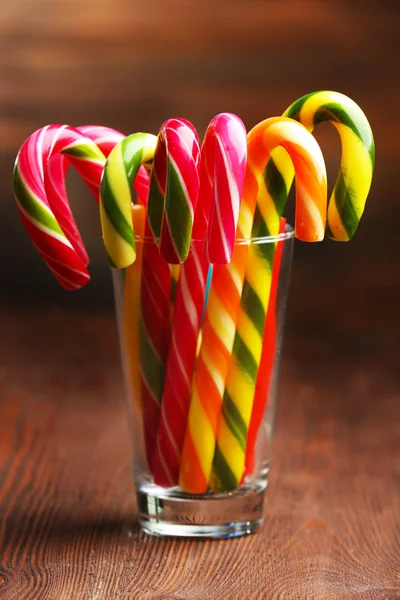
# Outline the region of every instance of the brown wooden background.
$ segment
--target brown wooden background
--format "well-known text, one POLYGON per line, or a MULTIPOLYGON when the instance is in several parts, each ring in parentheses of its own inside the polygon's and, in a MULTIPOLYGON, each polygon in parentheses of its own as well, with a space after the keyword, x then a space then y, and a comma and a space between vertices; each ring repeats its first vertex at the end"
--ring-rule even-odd
MULTIPOLYGON (((280 114, 297 96, 319 89, 334 89, 352 96, 366 111, 375 132, 377 151, 376 177, 363 222, 352 244, 337 244, 327 241, 317 248, 298 244, 289 313, 292 326, 393 328, 399 326, 398 239, 398 178, 400 125, 398 117, 399 4, 393 1, 297 0, 209 0, 140 2, 136 0, 15 0, 11 3, 0 1, 0 132, 1 180, 0 197, 1 303, 33 304, 111 306, 111 289, 100 237, 96 206, 81 182, 71 176, 70 196, 92 260, 92 282, 88 288, 74 295, 62 293, 35 253, 19 222, 12 195, 12 163, 21 142, 36 128, 51 122, 63 122, 75 125, 93 122, 111 125, 128 133, 139 130, 155 132, 166 117, 181 115, 195 122, 201 134, 212 116, 225 109, 239 114, 249 128, 263 118, 280 114)), ((317 130, 328 164, 331 188, 335 177, 340 149, 334 129, 324 125, 317 130)))

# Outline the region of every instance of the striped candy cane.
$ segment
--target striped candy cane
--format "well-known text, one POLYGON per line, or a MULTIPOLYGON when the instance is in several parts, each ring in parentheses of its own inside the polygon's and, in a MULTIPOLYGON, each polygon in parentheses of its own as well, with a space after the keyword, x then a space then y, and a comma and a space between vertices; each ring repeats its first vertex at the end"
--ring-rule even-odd
POLYGON ((200 151, 197 132, 193 125, 184 119, 175 119, 167 120, 161 127, 158 135, 157 172, 164 171, 164 189, 159 188, 159 193, 154 195, 148 209, 148 216, 152 231, 161 232, 160 247, 160 253, 169 264, 182 264, 187 257, 189 250, 193 224, 193 216, 197 201, 199 185, 198 166, 200 151))
MULTIPOLYGON (((155 158, 148 203, 148 217, 145 227, 146 240, 143 245, 141 280, 140 317, 140 391, 147 450, 151 445, 151 433, 154 429, 154 422, 157 413, 153 396, 153 389, 160 381, 160 364, 159 355, 165 355, 168 347, 170 322, 170 290, 171 268, 160 256, 156 244, 150 243, 161 235, 163 208, 158 209, 157 202, 160 197, 164 200, 166 193, 166 179, 168 171, 164 166, 164 176, 159 158, 163 153, 158 148, 155 158)), ((140 164, 153 158, 157 138, 144 134, 136 134, 127 138, 115 147, 107 160, 101 185, 101 212, 105 243, 112 265, 122 266, 131 261, 135 253, 135 243, 127 224, 127 215, 131 200, 131 186, 140 164)), ((176 164, 181 165, 179 155, 176 164)), ((183 172, 187 163, 183 161, 183 172)), ((175 189, 170 187, 170 193, 175 189)))
MULTIPOLYGON (((246 246, 237 244, 234 248, 230 263, 226 265, 215 264, 206 308, 199 356, 193 380, 190 406, 181 458, 179 484, 183 490, 193 493, 204 493, 207 488, 213 460, 217 430, 219 420, 226 377, 235 335, 237 315, 239 308, 247 254, 246 246)), ((235 173, 237 178, 237 195, 241 198, 247 155, 247 141, 245 127, 237 120, 229 124, 235 134, 230 140, 231 149, 236 153, 235 161, 231 162, 231 172, 235 173)), ((249 238, 251 231, 251 222, 247 217, 248 211, 242 200, 236 238, 249 238)), ((207 167, 203 180, 207 177, 211 187, 213 179, 213 157, 208 154, 206 163, 207 167)))
MULTIPOLYGON (((347 241, 354 235, 363 212, 367 196, 371 185, 374 165, 374 144, 372 132, 364 113, 356 103, 346 96, 333 91, 324 91, 308 94, 296 101, 283 114, 300 122, 311 132, 318 123, 326 121, 331 122, 337 129, 340 135, 342 144, 342 153, 340 171, 329 203, 327 236, 339 241, 347 241)), ((247 441, 246 456, 246 471, 251 472, 254 467, 254 454, 256 437, 260 424, 268 389, 269 376, 271 372, 274 348, 271 326, 269 326, 268 343, 263 351, 257 381, 254 404, 247 441), (270 364, 270 368, 265 368, 263 361, 270 364)), ((273 152, 264 174, 268 192, 276 201, 287 197, 289 189, 284 183, 284 178, 291 183, 294 173, 292 164, 286 153, 278 151, 273 152)), ((268 307, 267 325, 274 308, 268 307)), ((278 262, 276 256, 274 262, 274 271, 278 262)))
MULTIPOLYGON (((353 101, 341 94, 333 92, 318 92, 303 97, 292 105, 284 114, 298 120, 311 131, 316 124, 324 120, 332 122, 338 129, 342 142, 342 156, 340 173, 328 208, 328 220, 336 234, 333 236, 328 225, 328 235, 337 239, 349 239, 354 232, 362 213, 372 178, 374 155, 374 149, 372 133, 365 115, 353 101), (340 211, 342 221, 348 222, 347 235, 343 235, 343 227, 338 226, 338 215, 340 211), (352 208, 352 198, 356 205, 357 209, 352 208), (357 180, 361 178, 361 185, 357 180)), ((266 186, 264 194, 270 204, 280 206, 285 204, 294 174, 293 164, 285 151, 279 148, 273 152, 272 158, 268 162, 264 175, 266 186)), ((252 439, 256 434, 256 420, 253 415, 249 433, 249 442, 252 447, 252 439)), ((264 395, 262 383, 266 376, 259 372, 256 393, 264 395)), ((247 451, 249 466, 252 462, 252 451, 249 447, 247 451)))
POLYGON ((195 140, 197 133, 193 130, 185 131, 189 126, 181 120, 175 119, 165 123, 161 128, 155 153, 151 177, 148 211, 149 217, 146 223, 146 240, 143 251, 143 265, 141 287, 140 320, 140 354, 141 388, 143 412, 143 424, 147 458, 150 465, 154 451, 156 437, 160 414, 160 408, 171 329, 171 267, 160 254, 158 245, 161 232, 167 185, 167 168, 166 147, 175 144, 175 165, 184 181, 191 175, 192 164, 189 173, 185 170, 188 164, 186 140, 183 146, 182 151, 178 153, 178 144, 192 135, 195 140))
POLYGON ((61 153, 68 157, 69 162, 77 169, 94 195, 98 197, 98 189, 105 158, 95 143, 77 130, 66 125, 49 125, 34 132, 23 144, 17 156, 14 171, 14 188, 18 209, 26 229, 32 240, 48 266, 63 287, 70 290, 80 288, 88 282, 89 276, 86 267, 87 257, 80 247, 79 238, 75 248, 74 237, 71 233, 72 242, 62 229, 51 207, 46 191, 46 175, 49 162, 53 157, 61 153))
MULTIPOLYGON (((238 228, 237 236, 238 242, 233 252, 231 263, 227 266, 215 265, 202 334, 203 338, 193 383, 189 416, 182 453, 179 484, 182 489, 191 493, 201 494, 207 490, 214 456, 217 432, 221 411, 225 383, 235 337, 236 327, 247 260, 247 245, 240 245, 240 239, 249 238, 251 231, 244 233, 246 224, 242 223, 238 228)), ((258 425, 257 417, 265 405, 267 394, 264 390, 268 387, 270 371, 270 357, 275 338, 270 330, 274 323, 272 312, 268 324, 268 339, 260 363, 266 372, 259 373, 256 386, 257 413, 252 420, 249 436, 258 425)), ((279 261, 274 261, 274 269, 278 278, 279 272, 279 261)), ((242 198, 242 212, 249 210, 245 205, 246 199, 242 198)), ((283 227, 286 220, 282 219, 283 227)))
MULTIPOLYGON (((321 91, 308 94, 297 100, 283 114, 298 121, 311 131, 321 122, 331 122, 340 134, 342 149, 340 170, 329 202, 327 236, 338 241, 347 241, 354 235, 362 215, 371 185, 374 167, 375 150, 373 136, 368 120, 359 106, 345 95, 331 91, 321 91)), ((294 175, 293 166, 285 153, 278 150, 268 162, 264 176, 268 182, 268 193, 275 202, 287 197, 294 175)))
MULTIPOLYGON (((247 263, 231 363, 228 372, 210 482, 212 489, 216 491, 226 491, 235 489, 243 474, 247 434, 252 410, 257 373, 261 355, 266 312, 268 304, 273 260, 275 249, 275 244, 250 244, 248 248, 247 263)), ((324 236, 327 203, 326 190, 326 172, 321 150, 312 135, 302 126, 289 118, 271 118, 259 124, 248 133, 248 164, 243 195, 254 216, 251 237, 256 238, 279 234, 280 220, 286 203, 270 203, 262 175, 272 151, 281 146, 288 152, 293 163, 296 176, 296 236, 306 241, 320 241, 324 236)))
POLYGON ((255 465, 255 457, 257 436, 263 417, 268 398, 274 366, 278 340, 277 337, 277 328, 276 317, 277 310, 276 301, 280 276, 281 262, 284 246, 284 238, 281 236, 285 233, 286 219, 282 218, 279 233, 281 238, 277 243, 276 249, 274 254, 271 281, 271 288, 264 328, 262 351, 258 370, 250 422, 248 431, 246 444, 245 475, 253 473, 255 465))
MULTIPOLYGON (((170 284, 170 266, 160 257, 157 245, 151 242, 154 233, 147 218, 144 225, 144 240, 141 249, 141 269, 128 268, 124 300, 125 308, 124 329, 130 356, 131 374, 131 381, 136 398, 140 399, 144 428, 145 439, 148 457, 154 413, 151 386, 156 372, 152 354, 166 343, 165 330, 170 324, 169 288, 170 284), (167 295, 166 310, 169 325, 163 321, 164 291, 167 295), (146 328, 150 329, 151 338, 147 337, 146 328)), ((153 159, 157 138, 146 134, 135 134, 128 137, 115 147, 107 160, 101 185, 102 219, 104 230, 110 233, 105 241, 113 263, 121 265, 131 260, 136 251, 136 246, 128 226, 128 214, 131 209, 132 195, 132 185, 141 164, 153 159), (115 212, 112 221, 109 215, 110 211, 115 212)), ((157 180, 152 176, 148 201, 148 211, 152 209, 157 180)))
POLYGON ((132 186, 140 167, 153 159, 157 137, 150 134, 142 133, 136 133, 127 137, 114 147, 106 161, 100 187, 100 214, 104 243, 111 267, 124 268, 133 263, 136 257, 134 233, 132 225, 131 205, 132 201, 132 186))
MULTIPOLYGON (((66 156, 57 153, 48 163, 45 175, 45 188, 49 203, 58 222, 64 233, 73 245, 77 253, 85 264, 89 262, 84 245, 74 219, 68 200, 65 184, 66 173, 70 163, 66 156)), ((95 125, 85 125, 76 127, 81 134, 90 139, 97 145, 106 158, 116 144, 124 140, 125 134, 111 128, 95 125)), ((149 183, 149 178, 145 168, 141 166, 134 183, 134 187, 140 202, 147 202, 149 183)), ((95 191, 95 199, 99 203, 99 190, 98 187, 95 191)))
MULTIPOLYGON (((70 163, 66 155, 56 154, 48 162, 44 174, 44 181, 47 198, 50 206, 59 225, 86 267, 89 261, 84 244, 82 240, 70 207, 65 184, 66 174, 70 163)), ((94 125, 84 125, 76 128, 80 133, 94 142, 106 158, 115 145, 124 139, 125 135, 118 131, 111 128, 94 125)), ((142 166, 135 180, 134 186, 139 198, 147 198, 149 182, 149 178, 145 170, 142 166)), ((99 187, 94 190, 95 200, 99 202, 99 187)))
MULTIPOLYGON (((145 249, 146 259, 142 276, 141 348, 142 392, 147 401, 143 403, 145 439, 148 459, 151 466, 155 448, 156 438, 160 417, 166 365, 171 333, 171 296, 177 294, 172 286, 175 280, 171 278, 171 266, 165 258, 179 263, 183 258, 182 250, 187 242, 179 240, 171 244, 170 236, 175 230, 169 228, 169 222, 173 223, 173 218, 168 219, 166 213, 173 210, 182 215, 184 224, 186 215, 186 234, 190 236, 192 227, 189 221, 193 218, 187 214, 188 208, 196 206, 198 190, 198 164, 200 152, 197 133, 190 123, 182 119, 172 119, 165 122, 160 129, 153 165, 149 200, 148 219, 149 230, 154 243, 147 243, 145 249), (156 244, 160 237, 160 254, 156 244), (176 248, 180 253, 177 261, 176 248), (172 205, 175 199, 177 206, 172 205), (174 153, 169 157, 168 152, 174 153)), ((176 264, 173 271, 176 275, 176 264)), ((180 233, 185 231, 185 225, 180 233)))
POLYGON ((161 410, 161 417, 153 466, 154 479, 157 484, 166 486, 178 484, 180 459, 187 421, 194 368, 204 302, 209 260, 225 263, 229 261, 233 247, 246 161, 246 132, 243 124, 237 116, 226 113, 213 118, 207 130, 201 152, 201 172, 199 198, 196 209, 189 257, 181 267, 175 304, 173 324, 161 410))

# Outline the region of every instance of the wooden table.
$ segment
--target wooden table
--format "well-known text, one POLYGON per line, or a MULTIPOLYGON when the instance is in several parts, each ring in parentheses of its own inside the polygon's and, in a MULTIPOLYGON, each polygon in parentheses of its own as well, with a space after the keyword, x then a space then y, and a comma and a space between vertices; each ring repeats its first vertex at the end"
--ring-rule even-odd
POLYGON ((117 343, 112 315, 41 311, 30 314, 3 313, 0 322, 0 599, 5 600, 92 600, 157 598, 162 599, 349 598, 382 600, 400 598, 400 344, 395 334, 314 335, 306 340, 287 335, 284 357, 265 524, 257 535, 228 541, 185 541, 147 537, 135 525, 135 503, 117 343))

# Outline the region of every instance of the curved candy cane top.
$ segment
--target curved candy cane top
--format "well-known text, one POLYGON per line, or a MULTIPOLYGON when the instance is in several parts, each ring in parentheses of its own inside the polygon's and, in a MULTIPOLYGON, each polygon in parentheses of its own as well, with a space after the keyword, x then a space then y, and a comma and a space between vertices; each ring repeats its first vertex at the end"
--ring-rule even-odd
MULTIPOLYGON (((75 249, 82 262, 87 266, 89 261, 84 244, 81 237, 69 204, 65 184, 66 173, 70 164, 68 157, 58 153, 48 161, 46 173, 44 173, 46 194, 51 208, 61 228, 75 249)), ((123 140, 125 135, 117 130, 107 127, 95 125, 86 125, 75 128, 86 137, 94 141, 106 158, 116 144, 123 140)), ((134 188, 137 194, 139 203, 147 202, 149 183, 149 177, 144 167, 141 167, 134 182, 134 188)), ((95 199, 99 202, 99 187, 96 188, 95 199)))
POLYGON ((243 194, 243 201, 240 217, 243 221, 242 232, 248 232, 251 226, 251 215, 255 215, 251 236, 273 235, 279 231, 280 220, 286 203, 286 196, 282 204, 274 203, 268 193, 264 177, 264 171, 271 154, 276 148, 281 147, 288 153, 293 164, 296 175, 296 208, 295 229, 296 237, 304 241, 318 241, 324 238, 327 204, 325 163, 319 146, 314 137, 299 123, 289 118, 275 117, 263 121, 254 127, 248 134, 248 162, 243 194), (256 210, 261 213, 258 219, 256 210))
MULTIPOLYGON (((123 140, 126 136, 122 133, 114 129, 108 127, 96 125, 86 125, 77 127, 80 132, 94 141, 107 158, 117 144, 123 140)), ((133 186, 138 198, 138 203, 142 203, 146 204, 149 190, 149 176, 144 166, 140 167, 134 180, 133 186)), ((97 199, 99 200, 99 189, 97 199)))
POLYGON ((105 160, 105 157, 96 144, 77 130, 66 125, 49 125, 34 132, 23 144, 17 156, 14 171, 14 190, 18 208, 25 227, 44 260, 63 287, 67 289, 77 289, 87 283, 89 276, 85 264, 85 256, 79 255, 58 222, 47 197, 45 181, 47 168, 50 160, 59 153, 65 155, 81 175, 96 197, 105 160))
POLYGON ((100 214, 105 248, 109 258, 110 266, 117 268, 125 268, 134 262, 136 255, 134 233, 132 223, 131 205, 132 201, 132 186, 140 167, 153 159, 157 139, 154 135, 143 133, 137 133, 127 137, 113 148, 106 162, 100 187, 100 214))
POLYGON ((197 131, 192 124, 184 119, 174 118, 168 120, 161 126, 157 140, 157 147, 154 158, 153 170, 154 176, 149 195, 148 212, 150 227, 155 237, 160 237, 160 253, 169 264, 182 264, 188 255, 192 233, 194 215, 199 189, 199 169, 200 149, 197 131))
MULTIPOLYGON (((44 180, 47 197, 50 206, 59 225, 81 259, 83 263, 87 266, 89 262, 85 247, 71 210, 69 203, 65 185, 66 174, 70 163, 67 157, 61 154, 56 154, 48 162, 44 174, 44 180)), ((125 137, 122 133, 106 127, 89 125, 75 128, 86 137, 94 141, 104 155, 107 156, 113 147, 125 137)), ((94 195, 97 202, 99 198, 99 188, 97 188, 94 195)))
POLYGON ((125 138, 125 134, 112 128, 104 126, 90 124, 92 125, 85 125, 76 127, 77 130, 87 137, 93 140, 98 146, 107 158, 115 146, 125 138))
POLYGON ((233 249, 246 168, 247 152, 247 133, 244 125, 240 118, 230 113, 221 113, 212 119, 206 131, 201 150, 201 168, 199 197, 194 221, 193 234, 193 239, 203 239, 207 231, 206 244, 206 252, 210 263, 226 264, 230 261, 233 249))
MULTIPOLYGON (((366 116, 358 105, 347 96, 333 91, 319 91, 304 96, 295 102, 285 111, 284 115, 299 121, 310 131, 321 122, 327 121, 333 124, 339 133, 342 146, 341 164, 339 174, 328 206, 328 225, 327 234, 330 238, 340 241, 347 241, 354 235, 364 210, 366 201, 371 185, 374 167, 375 151, 372 131, 366 116)), ((284 163, 276 162, 278 169, 281 173, 284 163)))

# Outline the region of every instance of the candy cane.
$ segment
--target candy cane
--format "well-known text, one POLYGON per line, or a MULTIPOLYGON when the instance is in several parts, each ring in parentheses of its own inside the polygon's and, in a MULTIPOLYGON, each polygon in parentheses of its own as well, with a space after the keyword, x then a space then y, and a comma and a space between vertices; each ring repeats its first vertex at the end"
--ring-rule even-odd
POLYGON ((134 262, 136 255, 134 233, 132 225, 131 205, 132 199, 132 186, 140 167, 153 159, 157 137, 150 134, 142 133, 137 133, 127 137, 114 147, 106 161, 100 187, 100 216, 104 243, 111 267, 120 268, 125 268, 134 262))
MULTIPOLYGON (((247 255, 247 249, 245 245, 236 244, 234 248, 230 263, 226 265, 215 264, 214 266, 202 333, 202 341, 192 385, 192 391, 180 467, 179 484, 183 490, 193 493, 204 493, 207 489, 213 461, 218 424, 220 416, 225 383, 235 335, 237 317, 239 308, 247 255)), ((240 173, 240 178, 244 176, 247 156, 247 139, 244 127, 236 124, 236 134, 230 141, 237 154, 237 160, 241 167, 232 170, 240 173)), ((251 220, 248 219, 249 209, 244 198, 241 205, 237 230, 237 238, 249 238, 251 231, 251 220)), ((239 198, 243 187, 243 179, 239 188, 239 198)), ((212 166, 207 170, 212 172, 212 166)))
MULTIPOLYGON (((328 207, 328 235, 338 240, 346 240, 352 237, 360 220, 371 183, 374 163, 374 146, 372 133, 368 122, 363 112, 351 99, 335 92, 317 92, 303 97, 294 103, 284 114, 299 121, 311 131, 315 125, 322 121, 331 121, 338 129, 342 143, 342 155, 340 172, 328 207)), ((273 152, 264 173, 266 202, 280 206, 285 203, 294 175, 293 165, 286 152, 279 148, 273 152)), ((246 461, 250 461, 247 469, 251 471, 252 457, 251 447, 256 435, 256 420, 252 415, 246 461)), ((260 391, 259 382, 266 378, 259 372, 256 391, 260 391)))
POLYGON ((59 224, 47 197, 45 180, 48 164, 52 157, 60 153, 64 154, 78 171, 94 195, 98 195, 99 184, 105 158, 95 143, 78 131, 66 125, 50 125, 34 132, 23 144, 17 156, 14 172, 14 190, 18 208, 23 222, 32 240, 45 261, 62 286, 67 289, 76 289, 86 284, 89 278, 85 263, 85 255, 81 252, 77 251, 59 224))
MULTIPOLYGON (((235 490, 243 474, 247 433, 251 415, 258 367, 261 356, 265 319, 269 297, 272 266, 275 249, 275 244, 249 244, 246 271, 231 361, 228 372, 210 482, 212 489, 216 491, 235 490)), ((254 217, 251 236, 255 238, 278 234, 280 221, 286 203, 271 204, 265 192, 266 184, 262 175, 272 151, 281 146, 289 153, 296 175, 296 236, 306 241, 320 241, 324 236, 327 203, 326 190, 326 171, 321 151, 315 139, 305 128, 293 120, 281 117, 269 119, 257 125, 248 133, 248 163, 243 195, 254 217)))
MULTIPOLYGON (((300 122, 312 132, 317 124, 324 121, 331 122, 337 129, 341 137, 342 145, 341 165, 338 178, 329 203, 327 235, 337 240, 348 240, 354 235, 363 212, 367 196, 371 185, 374 165, 374 145, 372 132, 365 115, 354 101, 340 93, 327 91, 308 94, 296 101, 283 114, 300 122)), ((246 455, 246 470, 249 474, 254 468, 254 456, 256 439, 267 397, 269 381, 273 364, 273 358, 275 346, 275 338, 273 331, 274 306, 269 306, 264 337, 267 337, 267 326, 268 326, 268 341, 264 341, 263 354, 260 364, 255 393, 255 398, 247 440, 246 455), (265 364, 269 363, 269 368, 263 366, 263 356, 265 364), (271 326, 267 324, 271 315, 271 326)), ((293 166, 286 154, 278 154, 274 152, 267 166, 265 176, 270 185, 269 192, 277 198, 280 190, 281 197, 285 197, 288 192, 282 185, 281 173, 293 172, 293 166)), ((274 265, 275 269, 278 256, 275 256, 274 265)))
MULTIPOLYGON (((354 101, 342 94, 330 91, 310 93, 295 101, 283 114, 300 122, 312 132, 315 126, 324 121, 331 122, 337 129, 340 135, 342 144, 341 164, 338 177, 329 203, 327 235, 335 240, 347 241, 354 235, 363 212, 371 184, 374 165, 374 144, 372 131, 364 113, 354 101)), ((262 415, 262 403, 256 411, 255 405, 267 397, 267 385, 271 369, 263 368, 263 357, 260 364, 252 416, 248 435, 246 453, 246 471, 251 472, 254 467, 254 446, 262 415)), ((282 174, 291 182, 288 174, 293 176, 293 166, 286 153, 273 152, 264 174, 266 180, 268 191, 275 201, 288 195, 288 189, 283 184, 282 174)), ((271 360, 273 353, 270 327, 269 340, 265 361, 271 360)), ((269 306, 266 326, 271 312, 269 306)))
MULTIPOLYGON (((48 200, 54 214, 64 233, 72 244, 86 266, 89 262, 84 245, 74 219, 68 200, 65 184, 66 173, 70 163, 66 156, 59 154, 52 157, 48 163, 45 175, 45 187, 48 200)), ((86 137, 94 141, 106 158, 116 144, 123 140, 126 135, 114 129, 96 125, 83 125, 75 128, 86 137)), ((140 202, 147 202, 149 183, 149 177, 144 167, 141 167, 135 179, 134 186, 140 202)), ((95 189, 95 200, 99 202, 99 190, 95 189)))
POLYGON ((201 152, 201 173, 199 197, 196 209, 189 257, 181 267, 176 298, 172 331, 161 410, 161 416, 153 465, 154 481, 160 485, 165 486, 178 484, 180 458, 186 426, 191 392, 191 387, 203 309, 209 260, 225 263, 229 261, 233 247, 246 161, 246 132, 243 124, 237 116, 226 113, 217 116, 211 122, 207 130, 201 152))
POLYGON ((198 164, 200 152, 197 132, 191 123, 183 119, 170 119, 161 126, 158 137, 158 157, 159 169, 165 172, 165 190, 159 190, 159 194, 154 196, 148 208, 148 216, 152 231, 161 231, 160 253, 169 264, 182 264, 187 257, 189 250, 192 231, 194 210, 196 206, 199 186, 198 169, 198 164), (164 160, 165 164, 161 165, 164 160))
MULTIPOLYGON (((315 126, 322 122, 331 122, 339 133, 342 147, 340 170, 329 202, 327 236, 338 241, 348 241, 354 234, 360 221, 371 185, 374 167, 375 150, 373 136, 369 123, 364 113, 356 103, 345 95, 331 91, 321 91, 308 94, 297 100, 283 114, 300 122, 312 133, 315 126)), ((266 168, 265 177, 269 182, 267 191, 274 203, 287 197, 294 175, 292 165, 286 153, 279 151, 274 153, 266 168)))
MULTIPOLYGON (((142 396, 144 433, 147 458, 151 466, 160 415, 160 407, 164 384, 166 364, 170 340, 172 312, 171 307, 172 285, 175 280, 171 277, 172 267, 161 255, 164 249, 172 246, 165 246, 166 226, 166 218, 164 211, 172 209, 172 201, 190 191, 191 196, 186 204, 196 205, 197 193, 196 183, 190 183, 193 176, 198 180, 197 167, 199 156, 198 134, 191 124, 182 119, 170 119, 163 124, 159 132, 152 172, 148 208, 148 219, 146 225, 146 242, 144 246, 141 294, 140 339, 141 390, 142 396), (182 189, 178 192, 175 185, 181 181, 182 189), (173 152, 172 161, 167 154, 167 149, 173 152), (172 168, 177 172, 171 176, 172 168), (160 252, 158 247, 161 238, 160 252), (172 200, 168 199, 173 194, 172 200)), ((174 275, 176 275, 178 265, 174 265, 174 275)))
MULTIPOLYGON (((49 204, 59 225, 83 262, 86 266, 89 262, 84 244, 82 240, 70 207, 65 184, 66 174, 70 163, 67 157, 61 154, 56 154, 48 162, 44 177, 45 188, 49 204)), ((115 145, 124 139, 125 135, 118 131, 108 127, 93 125, 86 125, 75 127, 79 132, 96 143, 106 158, 115 145)), ((139 202, 147 202, 149 183, 149 178, 145 168, 141 167, 135 179, 134 186, 139 202)), ((99 190, 95 189, 95 200, 99 202, 99 190)))
MULTIPOLYGON (((157 386, 162 388, 162 373, 168 348, 170 327, 170 292, 171 266, 160 256, 156 242, 161 233, 164 200, 166 189, 167 166, 162 164, 163 151, 158 148, 155 153, 148 203, 148 216, 145 226, 145 239, 143 243, 140 288, 140 308, 137 315, 129 311, 131 318, 125 320, 126 337, 137 342, 131 344, 131 355, 140 358, 140 372, 134 369, 134 386, 136 395, 141 401, 145 437, 148 459, 152 441, 152 432, 157 432, 158 398, 156 394, 157 386), (136 317, 137 327, 132 321, 136 317), (157 203, 161 199, 161 208, 157 203), (140 379, 140 387, 138 383, 138 375, 140 379)), ((110 248, 109 240, 117 242, 117 247, 109 250, 113 264, 118 260, 119 265, 131 260, 133 244, 130 238, 126 241, 127 234, 126 219, 120 217, 129 209, 132 198, 131 185, 140 162, 145 162, 153 157, 157 139, 154 135, 143 138, 143 134, 137 134, 127 138, 112 150, 105 167, 101 188, 101 200, 104 208, 102 218, 104 233, 110 230, 111 236, 105 237, 106 247, 110 248), (107 223, 107 209, 118 207, 120 215, 118 220, 114 219, 114 226, 117 232, 112 230, 111 223, 107 223), (140 154, 142 147, 147 148, 143 155, 140 154), (121 250, 127 257, 121 255, 121 250)), ((137 290, 130 286, 125 295, 126 306, 135 301, 137 290)), ((186 164, 179 154, 175 164, 184 171, 186 164)))
MULTIPOLYGON (((143 263, 143 247, 145 244, 143 239, 137 247, 137 254, 135 262, 125 269, 124 276, 123 303, 123 312, 120 321, 122 325, 122 334, 125 352, 125 364, 126 376, 129 381, 129 391, 131 397, 143 411, 143 402, 141 390, 140 347, 140 309, 141 287, 141 279, 143 263)), ((141 238, 143 238, 145 228, 145 208, 142 204, 137 204, 132 207, 132 218, 135 234, 141 238)))
POLYGON ((254 400, 252 409, 246 444, 245 475, 253 472, 255 465, 255 451, 258 432, 262 421, 268 399, 278 343, 277 332, 276 314, 277 310, 276 302, 280 275, 281 261, 284 248, 284 236, 286 223, 286 219, 282 218, 279 231, 280 237, 274 254, 271 281, 271 287, 263 334, 262 351, 258 370, 254 396, 254 400))
MULTIPOLYGON (((171 330, 171 285, 173 281, 171 277, 171 266, 160 254, 158 245, 163 225, 164 212, 168 195, 176 192, 176 188, 166 185, 171 180, 181 181, 185 191, 190 188, 187 183, 196 171, 194 167, 198 160, 198 151, 197 132, 187 121, 178 119, 171 119, 163 124, 159 133, 152 171, 148 208, 148 219, 146 223, 146 240, 143 251, 143 263, 141 287, 140 320, 140 361, 144 435, 147 459, 150 465, 154 449, 160 415, 160 409, 171 330), (174 154, 173 161, 174 167, 179 173, 179 178, 171 177, 172 161, 167 161, 167 148, 172 149, 174 154), (193 149, 195 165, 190 161, 193 149)), ((194 204, 197 200, 196 196, 190 200, 194 204)))
MULTIPOLYGON (((237 236, 239 242, 234 249, 230 264, 225 266, 215 265, 202 334, 202 343, 192 387, 192 396, 181 461, 179 485, 185 491, 198 494, 204 493, 207 489, 214 456, 216 439, 226 378, 231 358, 235 335, 247 258, 247 245, 240 245, 240 240, 250 236, 251 230, 245 234, 239 225, 237 236)), ((274 316, 268 308, 268 336, 264 332, 264 343, 260 366, 264 371, 258 374, 255 399, 256 412, 248 434, 253 434, 259 413, 262 413, 267 397, 265 390, 268 386, 271 371, 270 360, 275 341, 271 325, 275 326, 274 316)), ((279 274, 279 261, 274 259, 274 270, 277 278, 279 274)), ((242 212, 247 212, 245 205, 245 197, 242 201, 242 212)))

